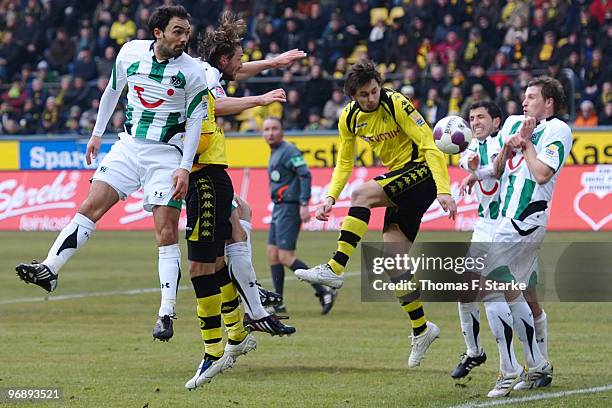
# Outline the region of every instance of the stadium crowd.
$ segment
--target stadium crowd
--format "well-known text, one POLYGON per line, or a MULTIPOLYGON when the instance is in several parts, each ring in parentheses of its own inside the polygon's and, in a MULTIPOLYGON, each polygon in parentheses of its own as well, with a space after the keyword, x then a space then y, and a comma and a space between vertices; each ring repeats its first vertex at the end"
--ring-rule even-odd
MULTIPOLYGON (((191 55, 195 55, 198 32, 211 29, 226 6, 245 16, 250 25, 244 43, 244 62, 274 57, 284 50, 299 48, 308 52, 308 58, 284 72, 272 70, 265 72, 262 79, 228 86, 228 94, 232 97, 259 94, 282 85, 287 92, 287 103, 252 109, 232 119, 222 119, 225 130, 256 131, 267 114, 281 117, 285 130, 318 130, 335 128, 341 109, 347 101, 341 90, 344 75, 351 64, 366 57, 374 60, 390 85, 411 99, 431 125, 448 114, 467 115, 467 108, 478 100, 495 100, 506 115, 522 112, 520 101, 527 83, 539 72, 560 79, 575 111, 574 126, 612 125, 612 2, 601 0, 534 0, 423 0, 401 1, 298 0, 259 2, 251 0, 179 0, 192 15, 191 55)), ((153 9, 162 3, 156 0, 0 0, 0 134, 26 134, 73 133, 89 135, 94 126, 100 97, 108 82, 117 52, 127 40, 152 38, 146 25, 153 9)), ((122 131, 125 107, 120 103, 108 126, 109 133, 122 131)))

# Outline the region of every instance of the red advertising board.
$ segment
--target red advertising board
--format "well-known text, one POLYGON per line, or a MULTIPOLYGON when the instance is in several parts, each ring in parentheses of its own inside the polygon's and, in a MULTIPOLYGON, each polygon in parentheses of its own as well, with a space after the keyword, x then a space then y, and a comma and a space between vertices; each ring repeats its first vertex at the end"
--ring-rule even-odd
MULTIPOLYGON (((0 172, 0 230, 58 230, 67 224, 86 196, 89 188, 89 179, 94 171, 36 171, 0 172)), ((563 168, 556 185, 548 230, 577 230, 612 231, 612 166, 608 165, 592 166, 568 166, 563 168)), ((231 169, 230 173, 236 192, 247 198, 253 209, 253 223, 255 229, 266 229, 270 219, 272 206, 269 199, 268 181, 266 169, 231 169)), ((458 197, 458 186, 466 173, 457 168, 450 168, 451 188, 458 205, 458 215, 455 221, 449 220, 436 201, 423 217, 422 230, 470 230, 476 218, 477 202, 474 196, 458 197)), ((142 209, 142 192, 137 192, 118 204, 96 224, 99 230, 140 230, 153 228, 151 215, 142 209)), ((304 226, 304 230, 337 230, 349 207, 351 191, 361 184, 384 171, 380 168, 356 168, 340 197, 328 222, 323 223, 313 219, 304 226)), ((332 169, 318 168, 312 170, 313 180, 311 206, 312 212, 325 198, 332 169)), ((384 209, 373 210, 371 229, 381 229, 384 209)), ((180 226, 184 228, 185 218, 183 213, 180 226)))

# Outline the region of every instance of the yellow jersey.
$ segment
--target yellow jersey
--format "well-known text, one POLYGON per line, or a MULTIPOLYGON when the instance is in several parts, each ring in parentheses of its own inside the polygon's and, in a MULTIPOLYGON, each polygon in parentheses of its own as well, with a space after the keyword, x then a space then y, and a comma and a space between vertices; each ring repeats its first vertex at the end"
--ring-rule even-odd
POLYGON ((208 119, 203 121, 200 134, 200 139, 197 152, 194 158, 194 163, 192 171, 196 171, 207 165, 213 164, 227 166, 228 164, 224 131, 216 124, 215 109, 215 99, 221 97, 225 97, 225 92, 221 84, 221 78, 222 74, 219 70, 202 60, 199 61, 204 70, 209 90, 208 97, 208 119))
POLYGON ((328 196, 336 200, 349 179, 354 164, 356 139, 358 137, 368 142, 374 152, 388 169, 392 171, 403 168, 408 162, 426 162, 432 173, 437 189, 437 194, 450 194, 450 181, 444 155, 437 147, 434 142, 433 133, 424 119, 409 100, 400 93, 389 89, 382 88, 379 106, 375 111, 369 112, 362 111, 358 104, 354 101, 350 102, 343 110, 339 119, 339 141, 338 158, 329 187, 328 196))

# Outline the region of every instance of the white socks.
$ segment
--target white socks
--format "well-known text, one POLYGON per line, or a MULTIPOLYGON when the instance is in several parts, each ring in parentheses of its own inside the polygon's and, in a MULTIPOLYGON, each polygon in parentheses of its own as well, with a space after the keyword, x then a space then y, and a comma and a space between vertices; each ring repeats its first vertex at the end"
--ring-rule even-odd
POLYGON ((526 363, 528 368, 534 368, 541 364, 544 360, 536 341, 535 326, 531 310, 524 298, 522 294, 508 304, 512 314, 514 325, 513 327, 522 343, 526 363))
POLYGON ((480 330, 480 310, 478 302, 472 302, 466 303, 458 302, 458 309, 462 333, 467 347, 467 354, 471 357, 476 357, 481 355, 482 351, 479 334, 480 330))
POLYGON ((173 245, 163 246, 158 248, 159 255, 158 266, 158 270, 161 288, 161 302, 158 314, 161 318, 165 315, 172 316, 174 313, 174 307, 176 303, 178 285, 180 278, 181 254, 180 249, 178 244, 171 244, 173 245))
POLYGON ((78 249, 84 245, 91 236, 95 228, 95 223, 85 216, 77 212, 74 217, 67 226, 63 228, 50 249, 46 259, 42 263, 50 268, 56 275, 66 262, 75 254, 78 249))
POLYGON ((547 344, 548 340, 547 327, 547 316, 544 310, 542 310, 542 314, 538 317, 534 319, 535 327, 536 340, 541 353, 544 359, 548 360, 548 355, 547 344))
POLYGON ((257 320, 265 317, 269 315, 262 306, 258 288, 256 275, 251 260, 251 250, 249 242, 236 242, 225 247, 229 272, 242 298, 245 311, 252 319, 257 320))
POLYGON ((522 368, 515 356, 512 340, 513 334, 513 318, 510 308, 506 302, 503 294, 495 293, 486 296, 483 300, 490 328, 496 340, 500 357, 500 371, 506 376, 513 375, 517 375, 522 372, 522 368))

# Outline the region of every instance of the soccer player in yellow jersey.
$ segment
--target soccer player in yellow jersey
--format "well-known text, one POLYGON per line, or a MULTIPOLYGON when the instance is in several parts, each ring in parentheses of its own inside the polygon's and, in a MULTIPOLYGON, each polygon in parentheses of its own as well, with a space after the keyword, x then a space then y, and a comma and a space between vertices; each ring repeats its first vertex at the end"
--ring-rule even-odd
MULTIPOLYGON (((299 279, 340 289, 344 280, 343 272, 351 255, 367 229, 371 208, 386 207, 383 235, 384 242, 403 242, 408 248, 415 239, 424 213, 436 198, 444 210, 454 219, 457 205, 450 195, 450 183, 444 156, 435 145, 432 132, 421 115, 401 93, 382 87, 382 78, 371 62, 361 62, 351 66, 344 85, 345 93, 353 100, 344 108, 339 121, 339 144, 338 161, 332 176, 327 199, 316 211, 316 218, 323 221, 328 219, 336 200, 347 182, 353 168, 356 138, 367 141, 389 171, 363 184, 352 193, 350 209, 342 224, 336 252, 328 262, 310 269, 295 270, 295 274, 299 279)), ((396 293, 402 307, 409 315, 413 330, 412 350, 408 362, 410 368, 418 366, 427 349, 439 334, 439 327, 426 320, 418 291, 396 293)), ((411 280, 411 270, 390 278, 393 282, 411 280)))

